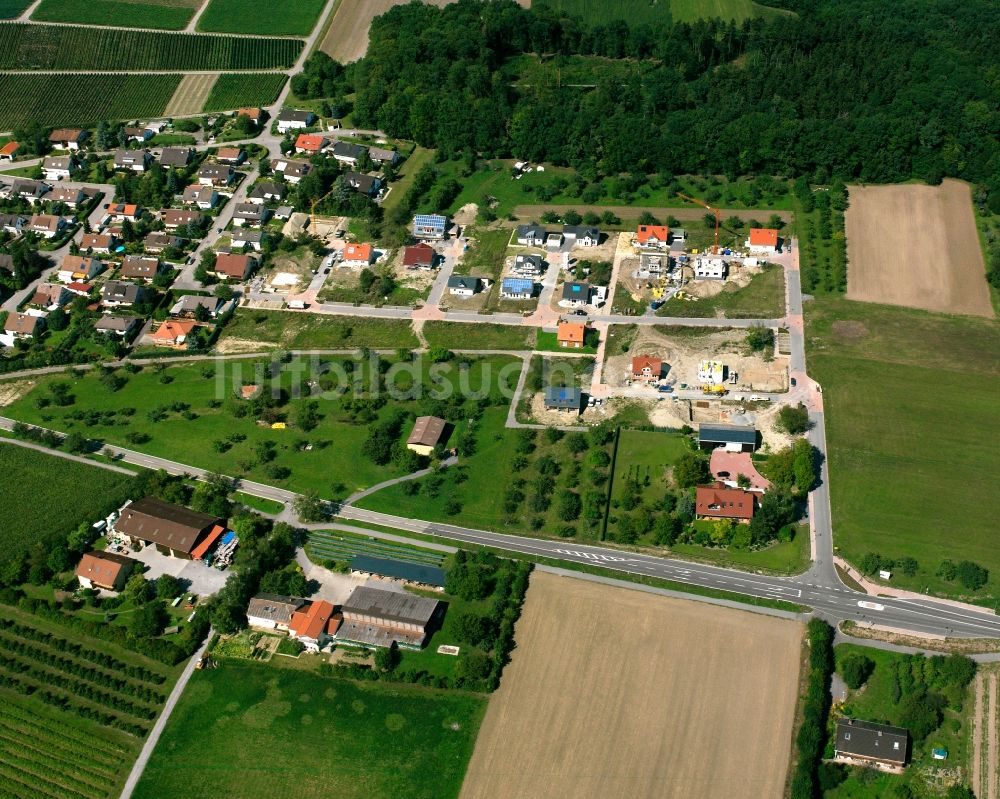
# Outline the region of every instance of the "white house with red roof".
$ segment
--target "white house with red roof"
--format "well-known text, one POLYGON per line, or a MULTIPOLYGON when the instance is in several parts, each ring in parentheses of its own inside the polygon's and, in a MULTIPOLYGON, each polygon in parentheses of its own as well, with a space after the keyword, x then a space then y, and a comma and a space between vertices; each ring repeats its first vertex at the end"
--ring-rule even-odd
POLYGON ((746 240, 745 245, 751 252, 765 254, 772 254, 777 251, 779 240, 777 229, 763 228, 751 228, 748 239, 746 240))

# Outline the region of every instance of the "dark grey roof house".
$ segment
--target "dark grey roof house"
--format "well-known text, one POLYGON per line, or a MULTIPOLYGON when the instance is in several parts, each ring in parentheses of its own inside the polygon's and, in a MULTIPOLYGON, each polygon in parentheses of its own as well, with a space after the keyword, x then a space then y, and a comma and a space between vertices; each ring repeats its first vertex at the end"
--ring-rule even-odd
POLYGON ((703 449, 713 449, 720 446, 737 451, 754 452, 757 446, 757 430, 752 426, 717 424, 700 424, 698 444, 703 449))
POLYGON ((547 410, 571 411, 579 413, 582 406, 582 393, 579 388, 559 387, 550 387, 545 388, 544 405, 547 410))
POLYGON ((366 148, 353 143, 341 141, 337 141, 331 150, 333 155, 336 160, 350 163, 356 163, 366 152, 366 148))
POLYGON ((835 756, 889 764, 899 766, 905 765, 907 759, 909 738, 907 729, 856 719, 840 718, 837 723, 835 749, 835 756))
POLYGON ((162 150, 159 161, 163 166, 184 167, 189 163, 194 151, 191 147, 166 147, 162 150))

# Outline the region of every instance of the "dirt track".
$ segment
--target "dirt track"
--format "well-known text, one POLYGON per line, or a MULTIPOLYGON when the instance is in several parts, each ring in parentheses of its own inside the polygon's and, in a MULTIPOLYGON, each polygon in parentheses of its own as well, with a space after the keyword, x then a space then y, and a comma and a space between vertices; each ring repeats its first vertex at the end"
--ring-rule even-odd
MULTIPOLYGON (((319 48, 335 60, 344 63, 356 61, 365 55, 368 44, 368 32, 373 19, 385 13, 394 6, 403 4, 409 0, 343 0, 334 15, 328 31, 319 48)), ((449 0, 424 0, 439 7, 446 5, 449 0)))
POLYGON ((944 312, 994 317, 985 275, 985 267, 976 229, 969 186, 959 181, 946 179, 941 186, 905 185, 849 187, 850 204, 845 214, 848 258, 848 298, 944 312))
POLYGON ((974 681, 974 711, 972 719, 972 745, 970 769, 971 786, 976 796, 982 799, 997 799, 1000 788, 1000 734, 1000 708, 998 708, 998 689, 1000 689, 1000 673, 994 667, 981 667, 974 681))
POLYGON ((538 572, 533 575, 523 616, 517 626, 517 645, 499 690, 492 697, 461 794, 461 799, 564 799, 643 799, 647 797, 687 799, 781 798, 790 756, 802 630, 797 623, 538 572))

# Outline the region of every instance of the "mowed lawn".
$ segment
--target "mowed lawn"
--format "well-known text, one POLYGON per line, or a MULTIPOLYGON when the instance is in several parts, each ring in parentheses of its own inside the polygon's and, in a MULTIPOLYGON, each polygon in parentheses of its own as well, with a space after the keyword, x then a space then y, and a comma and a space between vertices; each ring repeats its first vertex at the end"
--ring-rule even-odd
POLYGON ((216 799, 293 796, 297 799, 336 797, 340 799, 445 799, 458 795, 486 704, 485 698, 476 695, 400 686, 392 687, 321 677, 314 673, 259 664, 224 661, 218 669, 196 672, 171 718, 134 794, 135 799, 216 799))
POLYGON ((32 21, 74 23, 100 25, 179 30, 185 27, 200 4, 200 0, 147 0, 141 3, 134 0, 44 0, 32 15, 32 21))
POLYGON ((281 0, 264 4, 258 0, 210 0, 209 4, 198 21, 198 28, 203 31, 284 36, 306 36, 312 31, 326 0, 281 0))
POLYGON ((279 311, 239 310, 220 338, 220 350, 225 350, 233 340, 253 343, 264 349, 276 346, 291 349, 383 348, 416 347, 419 343, 408 320, 356 317, 340 317, 279 311))
POLYGON ((620 497, 624 491, 625 482, 630 478, 636 479, 644 487, 643 494, 645 499, 654 500, 661 499, 668 489, 667 472, 677 458, 690 449, 687 436, 678 434, 631 430, 622 430, 620 435, 612 493, 613 497, 620 497))
POLYGON ((84 521, 93 523, 124 502, 131 477, 94 466, 90 466, 14 445, 0 442, 0 472, 3 476, 2 500, 0 504, 0 561, 40 540, 50 540, 68 533, 84 521))
POLYGON ((912 556, 920 563, 917 576, 893 575, 893 584, 945 594, 963 594, 961 585, 934 576, 942 559, 975 561, 990 570, 989 585, 972 596, 1000 595, 1000 551, 996 546, 996 513, 989 498, 1000 459, 995 437, 1000 421, 1000 328, 995 322, 830 299, 816 300, 806 315, 809 372, 823 385, 829 450, 835 543, 852 562, 871 551, 893 558, 912 556))

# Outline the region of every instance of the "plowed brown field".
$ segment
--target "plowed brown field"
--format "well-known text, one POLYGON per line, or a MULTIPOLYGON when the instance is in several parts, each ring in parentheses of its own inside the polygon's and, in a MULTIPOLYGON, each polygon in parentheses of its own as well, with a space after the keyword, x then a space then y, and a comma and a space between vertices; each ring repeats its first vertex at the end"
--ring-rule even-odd
POLYGON ((942 312, 992 317, 993 313, 968 185, 957 180, 946 180, 939 186, 911 185, 849 186, 850 204, 845 214, 848 261, 848 298, 942 312))
POLYGON ((518 643, 498 691, 492 696, 463 787, 460 799, 646 799, 686 799, 781 798, 789 765, 803 627, 797 623, 691 601, 685 601, 535 571, 516 633, 518 643))

